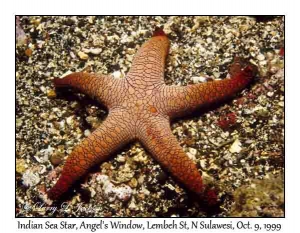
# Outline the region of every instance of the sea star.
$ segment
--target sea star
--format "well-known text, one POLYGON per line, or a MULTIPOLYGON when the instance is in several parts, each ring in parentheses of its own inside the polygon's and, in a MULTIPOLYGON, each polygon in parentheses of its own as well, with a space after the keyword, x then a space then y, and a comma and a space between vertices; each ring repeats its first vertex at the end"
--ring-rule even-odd
POLYGON ((255 75, 255 66, 249 65, 242 67, 240 63, 236 62, 232 69, 231 78, 199 84, 184 86, 169 86, 164 83, 164 74, 165 62, 168 52, 170 43, 163 30, 156 30, 153 35, 139 50, 134 58, 132 66, 126 78, 120 79, 104 75, 81 72, 73 73, 61 79, 54 79, 55 87, 72 87, 98 100, 108 108, 109 113, 104 123, 74 149, 67 159, 60 177, 54 187, 49 190, 48 197, 53 200, 57 199, 69 189, 72 184, 86 173, 90 167, 107 159, 110 155, 123 146, 135 140, 139 140, 142 144, 165 169, 177 180, 189 190, 203 197, 204 187, 201 176, 195 164, 183 151, 172 132, 170 126, 170 119, 192 112, 198 108, 222 101, 230 97, 247 86, 255 75))

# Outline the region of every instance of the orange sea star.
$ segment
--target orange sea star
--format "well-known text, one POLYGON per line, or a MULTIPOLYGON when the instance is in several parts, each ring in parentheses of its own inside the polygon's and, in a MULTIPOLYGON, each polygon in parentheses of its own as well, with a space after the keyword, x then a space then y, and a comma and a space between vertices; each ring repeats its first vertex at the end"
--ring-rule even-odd
POLYGON ((189 190, 202 196, 204 188, 200 174, 192 160, 185 154, 171 131, 170 122, 172 118, 184 115, 198 108, 222 101, 246 87, 255 75, 255 67, 251 65, 243 66, 236 65, 231 73, 232 78, 199 84, 184 86, 167 86, 164 82, 164 69, 170 43, 163 31, 159 30, 141 47, 135 56, 132 66, 125 79, 117 79, 110 76, 80 72, 71 74, 61 79, 54 79, 55 87, 72 87, 96 99, 105 105, 109 111, 108 116, 104 123, 74 149, 67 159, 60 177, 55 185, 48 193, 48 198, 57 199, 70 188, 72 184, 86 173, 90 167, 107 159, 110 155, 123 146, 135 140, 139 140, 142 144, 164 168, 168 171, 182 184, 189 190))

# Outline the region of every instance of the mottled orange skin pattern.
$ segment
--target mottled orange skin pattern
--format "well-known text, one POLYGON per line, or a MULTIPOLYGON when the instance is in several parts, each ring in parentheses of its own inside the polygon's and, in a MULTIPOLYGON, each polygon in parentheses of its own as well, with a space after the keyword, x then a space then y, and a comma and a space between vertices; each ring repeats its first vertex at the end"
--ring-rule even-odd
POLYGON ((188 189, 194 193, 202 195, 204 190, 201 176, 194 163, 183 151, 172 132, 170 126, 170 119, 184 115, 204 106, 222 101, 232 96, 247 86, 254 76, 254 66, 248 65, 244 69, 239 68, 230 79, 209 82, 202 84, 183 86, 167 86, 164 82, 164 69, 170 43, 166 35, 161 31, 155 33, 139 50, 135 56, 132 66, 125 79, 117 79, 109 76, 79 72, 71 74, 61 79, 54 79, 55 87, 72 87, 98 100, 108 108, 109 114, 103 124, 77 146, 67 159, 60 177, 54 187, 49 190, 48 197, 53 200, 57 199, 71 187, 74 182, 87 173, 90 167, 103 161, 123 146, 137 139, 171 175, 188 189))

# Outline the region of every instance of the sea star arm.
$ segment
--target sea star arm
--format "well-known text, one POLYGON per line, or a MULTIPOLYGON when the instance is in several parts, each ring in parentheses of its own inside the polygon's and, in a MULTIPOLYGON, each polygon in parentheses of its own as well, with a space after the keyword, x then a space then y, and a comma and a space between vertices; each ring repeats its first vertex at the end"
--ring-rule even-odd
POLYGON ((231 78, 227 78, 223 80, 219 80, 205 83, 185 86, 164 86, 162 89, 162 96, 164 96, 163 102, 166 107, 166 114, 171 117, 175 117, 183 115, 187 113, 195 110, 202 107, 221 102, 231 97, 238 92, 242 90, 252 81, 256 74, 256 67, 250 65, 233 73, 231 78))
POLYGON ((150 84, 154 85, 163 84, 164 80, 164 71, 165 63, 169 48, 170 43, 168 38, 162 30, 157 30, 149 40, 145 43, 142 46, 138 51, 134 58, 131 68, 127 76, 128 81, 134 86, 142 87, 150 84))
POLYGON ((102 125, 93 132, 90 136, 83 140, 81 144, 78 145, 68 157, 65 164, 61 175, 54 187, 49 190, 48 197, 53 200, 57 199, 70 188, 72 184, 86 173, 90 167, 108 158, 108 156, 133 139, 130 124, 130 118, 127 112, 121 109, 115 109, 109 113, 107 118, 102 125))
POLYGON ((196 167, 195 163, 186 155, 176 139, 176 138, 172 133, 168 119, 161 117, 146 121, 139 129, 138 137, 147 150, 151 153, 156 160, 180 182, 191 191, 197 194, 201 194, 203 190, 202 178, 199 172, 196 167))
POLYGON ((54 85, 57 87, 72 87, 90 96, 90 97, 94 97, 101 103, 109 108, 115 103, 121 100, 123 95, 125 94, 123 88, 125 80, 123 79, 119 79, 109 76, 97 74, 93 74, 84 72, 78 72, 68 75, 63 78, 58 78, 54 79, 54 85), (111 95, 112 92, 115 95, 111 95))

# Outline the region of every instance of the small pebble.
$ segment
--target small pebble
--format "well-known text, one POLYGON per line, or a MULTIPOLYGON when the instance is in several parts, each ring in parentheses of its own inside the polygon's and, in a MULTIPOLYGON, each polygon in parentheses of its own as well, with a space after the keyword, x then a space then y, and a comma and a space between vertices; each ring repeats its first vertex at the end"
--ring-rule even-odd
POLYGON ((84 131, 84 136, 87 137, 90 135, 91 135, 91 131, 88 129, 84 131))
POLYGON ((259 54, 257 57, 258 60, 261 61, 265 60, 265 56, 263 54, 259 54))
POLYGON ((74 122, 74 117, 72 116, 66 118, 66 123, 70 126, 72 126, 74 122))
POLYGON ((17 118, 16 121, 16 127, 19 128, 23 123, 23 122, 21 118, 17 118))
POLYGON ((95 16, 88 16, 88 22, 91 24, 93 24, 95 19, 95 16))
POLYGON ((264 118, 268 117, 270 113, 267 108, 262 108, 264 107, 260 108, 259 108, 255 111, 256 115, 262 118, 264 118))
POLYGON ((37 185, 40 181, 40 177, 38 173, 38 171, 35 166, 34 168, 27 169, 23 174, 22 178, 23 182, 24 185, 28 187, 37 185))
POLYGON ((95 55, 99 55, 102 51, 102 49, 100 48, 94 48, 90 49, 90 52, 95 55))
POLYGON ((79 51, 78 54, 79 58, 83 60, 87 60, 89 57, 87 54, 81 51, 79 51))
POLYGON ((130 210, 136 210, 137 208, 137 206, 135 202, 134 198, 132 198, 128 207, 130 210))
POLYGON ((205 160, 201 159, 199 163, 200 163, 200 167, 205 170, 207 169, 207 164, 205 160))
POLYGON ((198 151, 197 150, 193 148, 189 148, 189 152, 188 150, 187 154, 191 160, 192 159, 194 162, 196 160, 196 156, 198 153, 198 151))
POLYGON ((95 55, 99 55, 102 51, 102 49, 100 48, 92 48, 88 49, 83 49, 83 52, 86 53, 90 53, 95 55))
POLYGON ((284 103, 285 102, 281 101, 279 103, 278 101, 278 105, 281 107, 284 107, 284 103))
POLYGON ((16 171, 21 174, 23 174, 26 169, 26 163, 24 159, 17 159, 16 162, 16 171))
POLYGON ((123 163, 127 160, 126 159, 125 156, 119 155, 116 159, 118 162, 123 163))
POLYGON ((45 112, 44 112, 40 114, 40 117, 45 120, 49 119, 49 114, 45 112))
POLYGON ((29 48, 25 50, 25 54, 26 56, 31 57, 33 52, 30 48, 29 48))
POLYGON ((56 94, 55 90, 49 90, 47 93, 47 97, 51 99, 52 99, 56 98, 57 94, 56 94))
POLYGON ((131 188, 136 188, 138 183, 136 179, 136 178, 133 177, 130 181, 129 183, 128 183, 131 188))
POLYGON ((51 161, 52 165, 56 166, 62 163, 63 159, 63 154, 59 153, 55 153, 53 154, 52 154, 50 158, 50 163, 51 161))
POLYGON ((44 86, 40 86, 40 90, 44 93, 46 92, 46 88, 44 86))
POLYGON ((241 143, 239 140, 240 139, 236 139, 229 149, 230 152, 233 153, 238 153, 242 150, 241 143))
POLYGON ((220 73, 218 72, 214 72, 213 75, 217 80, 220 76, 220 73))
POLYGON ((201 77, 200 75, 200 77, 194 76, 192 77, 191 78, 191 79, 193 82, 194 83, 206 82, 206 78, 205 77, 201 77))
POLYGON ((123 76, 121 72, 119 71, 115 71, 113 74, 114 77, 117 78, 122 78, 123 76))

